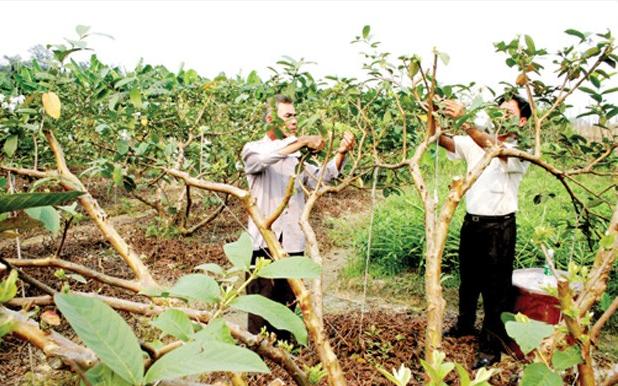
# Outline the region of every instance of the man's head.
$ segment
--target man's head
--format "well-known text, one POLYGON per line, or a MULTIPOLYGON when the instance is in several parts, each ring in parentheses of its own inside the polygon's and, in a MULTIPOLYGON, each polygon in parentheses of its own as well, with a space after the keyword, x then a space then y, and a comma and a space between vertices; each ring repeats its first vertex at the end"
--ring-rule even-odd
POLYGON ((527 121, 531 115, 531 109, 529 103, 523 98, 517 95, 510 96, 504 95, 497 99, 497 102, 502 109, 506 112, 506 117, 508 118, 513 116, 518 118, 519 122, 518 123, 520 127, 525 125, 527 121))
POLYGON ((296 112, 293 103, 292 99, 284 95, 278 94, 272 100, 267 103, 265 119, 267 123, 271 123, 273 120, 273 109, 272 107, 273 101, 277 116, 285 122, 284 127, 281 127, 281 131, 285 137, 296 134, 297 124, 296 112))

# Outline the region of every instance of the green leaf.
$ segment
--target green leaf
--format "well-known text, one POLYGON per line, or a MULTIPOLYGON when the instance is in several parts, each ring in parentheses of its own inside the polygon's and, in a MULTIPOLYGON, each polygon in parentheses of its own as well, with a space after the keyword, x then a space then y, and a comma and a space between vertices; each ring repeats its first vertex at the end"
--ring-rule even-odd
POLYGON ((212 340, 204 343, 196 342, 184 345, 165 355, 154 363, 147 372, 145 379, 145 383, 153 383, 158 381, 217 371, 244 372, 254 372, 265 373, 270 371, 257 354, 248 349, 212 340))
POLYGON ((48 193, 27 193, 5 194, 0 194, 0 213, 4 213, 24 209, 61 204, 73 200, 83 194, 84 192, 72 191, 70 192, 48 193))
POLYGON ((509 336, 514 339, 521 349, 524 354, 527 354, 536 348, 539 347, 543 339, 551 335, 554 327, 546 323, 534 320, 529 320, 525 322, 510 321, 505 324, 506 330, 509 336))
POLYGON ((618 92, 618 87, 613 87, 615 88, 611 88, 606 90, 601 93, 603 95, 609 94, 611 93, 618 92))
POLYGON ((238 240, 234 242, 230 243, 224 245, 224 251, 226 255, 235 267, 241 268, 245 270, 248 270, 250 266, 253 249, 253 245, 252 240, 250 236, 247 232, 242 232, 238 240))
POLYGON ((217 282, 208 276, 203 274, 191 274, 181 277, 177 282, 169 291, 170 296, 201 301, 207 304, 218 302, 220 297, 220 290, 217 282))
POLYGON ((524 370, 523 377, 521 382, 521 386, 563 386, 562 378, 558 375, 553 372, 543 363, 534 363, 527 366, 524 370))
POLYGON ((300 318, 284 305, 271 300, 259 295, 245 295, 237 298, 231 305, 232 308, 254 314, 258 315, 265 319, 273 326, 278 329, 282 329, 291 332, 299 343, 307 345, 307 332, 304 324, 301 318, 300 318))
POLYGON ((132 88, 129 94, 130 101, 136 109, 141 109, 142 107, 142 102, 141 93, 139 89, 137 88, 132 88))
POLYGON ((209 321, 209 323, 201 330, 194 334, 194 338, 196 342, 200 342, 205 343, 213 340, 224 343, 234 344, 235 342, 228 327, 226 323, 223 319, 217 318, 217 319, 209 321))
POLYGON ((193 327, 190 319, 184 312, 174 309, 168 309, 162 313, 154 320, 150 322, 164 333, 186 342, 190 340, 193 333, 193 327))
POLYGON ((96 353, 103 363, 110 367, 115 372, 126 381, 132 384, 141 384, 143 380, 144 366, 142 352, 137 339, 129 325, 108 305, 97 299, 79 295, 58 293, 54 297, 56 305, 83 342, 96 353))
POLYGON ((12 332, 15 326, 15 321, 10 317, 4 317, 0 314, 0 343, 2 337, 12 332))
POLYGON ((205 272, 208 272, 213 273, 217 275, 222 275, 225 273, 223 269, 218 264, 212 263, 205 263, 195 267, 196 270, 201 270, 205 272))
POLYGON ((122 172, 122 168, 118 165, 115 165, 112 174, 112 179, 113 181, 116 186, 122 186, 123 176, 122 172))
POLYGON ((529 55, 533 55, 536 51, 535 45, 533 40, 531 36, 529 35, 524 35, 525 40, 527 48, 527 49, 529 55))
POLYGON ((75 31, 76 29, 77 34, 82 38, 87 34, 90 29, 90 26, 81 25, 77 25, 75 31))
POLYGON ((616 234, 606 234, 601 238, 599 242, 599 246, 604 249, 611 249, 614 243, 616 238, 616 234))
POLYGON ((264 278, 269 278, 273 279, 278 278, 311 279, 320 277, 321 269, 320 265, 306 257, 299 256, 297 257, 288 257, 280 260, 274 261, 259 271, 258 276, 264 278))
POLYGON ((123 156, 127 154, 129 150, 129 146, 128 141, 122 139, 117 142, 117 153, 123 156))
POLYGON ((596 55, 600 53, 600 49, 599 48, 595 46, 596 47, 592 47, 585 51, 583 55, 583 58, 589 58, 596 55))
POLYGON ((18 274, 16 270, 11 270, 7 278, 0 282, 0 304, 8 301, 12 299, 16 295, 17 289, 16 282, 18 274))
POLYGON ((362 35, 363 39, 367 39, 369 35, 370 31, 370 25, 365 25, 362 30, 362 35))
POLYGON ((444 65, 448 65, 450 61, 450 57, 447 53, 443 52, 438 52, 438 56, 440 60, 441 60, 444 65))
MULTIPOLYGON (((137 80, 137 78, 133 76, 134 77, 130 77, 122 79, 117 82, 116 81, 115 88, 117 89, 121 88, 121 87, 137 80)), ((116 95, 118 95, 117 93, 116 95)))
POLYGON ((25 209, 26 214, 32 218, 36 220, 41 222, 48 231, 55 233, 59 231, 60 227, 60 217, 56 209, 51 206, 44 206, 46 207, 41 207, 25 209))
POLYGON ((471 381, 468 372, 464 367, 457 363, 455 365, 456 372, 458 373, 460 382, 460 386, 470 386, 471 381))
POLYGON ((572 346, 562 351, 557 351, 553 354, 552 359, 552 367, 557 371, 562 371, 572 367, 582 362, 582 360, 580 352, 577 346, 572 346))
MULTIPOLYGON (((111 370, 109 367, 102 363, 99 363, 94 367, 88 370, 85 375, 88 380, 92 386, 132 386, 132 384, 127 382, 111 370)), ((80 386, 84 386, 83 380, 80 384, 80 386)))
POLYGON ((580 40, 580 42, 582 42, 586 39, 585 35, 581 32, 574 29, 568 29, 564 31, 565 33, 579 38, 580 40))
POLYGON ((17 148, 18 142, 18 136, 16 135, 12 135, 8 137, 4 143, 3 149, 5 153, 8 157, 12 157, 14 154, 17 148))

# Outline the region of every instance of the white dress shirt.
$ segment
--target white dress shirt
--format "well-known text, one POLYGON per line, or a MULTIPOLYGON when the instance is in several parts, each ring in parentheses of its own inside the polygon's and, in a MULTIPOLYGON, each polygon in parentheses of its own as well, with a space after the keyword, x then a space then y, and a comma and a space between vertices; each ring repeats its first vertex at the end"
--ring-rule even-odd
MULTIPOLYGON (((514 157, 508 157, 506 161, 494 157, 487 167, 466 193, 466 208, 468 213, 475 215, 498 216, 516 212, 518 208, 518 191, 520 183, 529 163, 514 157)), ((448 158, 452 160, 462 159, 466 161, 468 173, 473 169, 485 154, 485 150, 474 142, 473 138, 466 136, 454 136, 455 153, 448 152, 448 158)), ((516 144, 504 142, 505 147, 513 148, 516 144)))
MULTIPOLYGON (((248 143, 243 147, 241 155, 251 194, 256 200, 257 205, 263 216, 267 217, 276 209, 283 200, 290 177, 296 172, 296 168, 299 162, 300 151, 289 155, 279 154, 280 151, 297 140, 294 135, 280 140, 272 140, 266 135, 263 139, 248 143)), ((300 177, 305 186, 311 188, 315 187, 320 168, 305 162, 303 173, 297 179, 294 193, 290 199, 287 207, 278 219, 273 223, 272 228, 278 239, 282 239, 282 246, 287 253, 304 252, 305 240, 299 222, 305 203, 304 193, 300 185, 300 177)), ((254 222, 249 218, 248 230, 253 240, 254 250, 267 247, 254 222)), ((323 182, 329 182, 339 175, 334 158, 327 165, 323 178, 323 182)))

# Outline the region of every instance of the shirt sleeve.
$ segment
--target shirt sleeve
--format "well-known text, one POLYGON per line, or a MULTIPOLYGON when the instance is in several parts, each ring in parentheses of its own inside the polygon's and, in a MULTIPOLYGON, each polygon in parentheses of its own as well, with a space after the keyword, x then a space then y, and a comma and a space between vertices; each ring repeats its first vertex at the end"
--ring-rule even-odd
POLYGON ((454 152, 447 151, 447 156, 449 160, 457 160, 466 159, 466 155, 467 149, 469 145, 465 138, 468 136, 455 136, 451 139, 453 139, 455 150, 454 152))
MULTIPOLYGON (((307 186, 312 189, 316 187, 319 176, 320 169, 321 168, 306 162, 304 166, 303 177, 303 183, 307 186)), ((327 183, 333 180, 338 177, 339 173, 339 169, 337 168, 335 158, 334 158, 328 162, 325 169, 323 177, 323 182, 327 183)))
MULTIPOLYGON (((513 173, 524 174, 529 166, 529 162, 516 157, 508 157, 506 163, 502 163, 504 169, 506 173, 513 173)), ((509 148, 516 148, 516 145, 507 144, 506 147, 509 148)))
POLYGON ((241 156, 244 166, 245 174, 256 174, 260 173, 269 166, 279 161, 288 157, 288 155, 278 153, 283 149, 297 140, 296 136, 291 136, 280 140, 253 142, 248 143, 242 148, 241 156))

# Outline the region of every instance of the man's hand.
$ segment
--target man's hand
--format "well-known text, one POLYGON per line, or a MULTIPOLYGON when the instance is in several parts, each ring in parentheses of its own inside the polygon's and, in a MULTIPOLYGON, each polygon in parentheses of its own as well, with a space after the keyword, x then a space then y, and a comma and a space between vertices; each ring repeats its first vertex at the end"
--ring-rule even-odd
POLYGON ((323 149, 325 145, 325 141, 324 140, 321 136, 317 135, 312 135, 310 136, 302 136, 301 139, 305 146, 313 152, 315 152, 319 151, 323 149))
POLYGON ((345 132, 337 152, 341 154, 345 154, 348 152, 353 150, 355 145, 355 139, 354 135, 350 132, 345 132))
POLYGON ((464 105, 457 101, 453 100, 448 100, 444 101, 444 111, 446 115, 450 117, 455 119, 460 117, 465 113, 465 109, 464 105))

